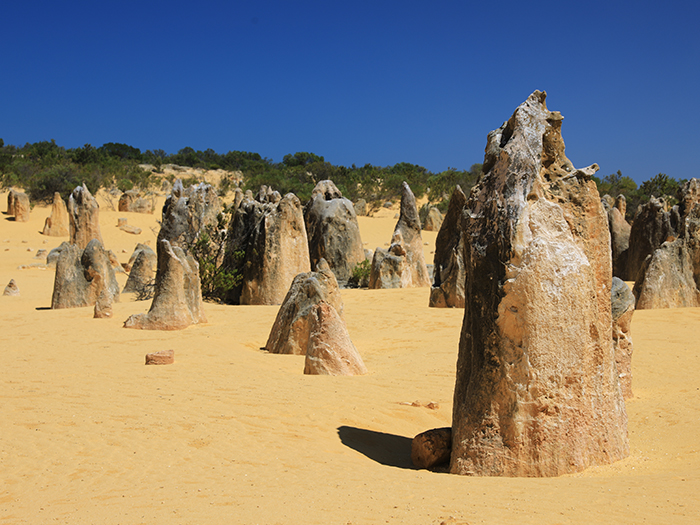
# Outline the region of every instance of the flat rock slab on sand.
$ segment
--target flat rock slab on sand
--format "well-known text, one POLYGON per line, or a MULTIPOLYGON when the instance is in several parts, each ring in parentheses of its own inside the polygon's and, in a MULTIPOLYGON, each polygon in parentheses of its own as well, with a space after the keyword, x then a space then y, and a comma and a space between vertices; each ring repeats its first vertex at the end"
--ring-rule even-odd
MULTIPOLYGON (((437 525, 441 523, 607 523, 696 523, 700 510, 700 455, 697 448, 700 431, 700 354, 697 343, 700 309, 690 308, 636 311, 633 318, 635 397, 627 402, 631 456, 619 462, 556 478, 473 478, 415 470, 410 458, 411 439, 423 430, 450 426, 457 350, 464 310, 427 308, 428 288, 389 290, 342 290, 347 328, 370 373, 358 377, 303 376, 304 356, 272 355, 261 351, 279 307, 205 305, 209 323, 170 333, 122 329, 123 320, 148 306, 128 299, 114 305, 111 319, 92 319, 92 307, 48 311, 54 271, 16 270, 18 265, 31 263, 34 254, 21 248, 43 246, 40 232, 51 208, 36 206, 27 224, 0 220, 0 266, 2 287, 13 277, 21 287, 21 297, 0 297, 0 329, 5 336, 0 344, 0 456, 2 464, 0 515, 7 523, 115 524, 120 523, 181 524, 248 523, 295 524, 378 524, 437 525), (144 366, 144 354, 174 348, 178 362, 172 366, 144 366), (439 403, 440 409, 425 408, 428 401, 439 403)), ((113 227, 121 213, 101 209, 104 243, 126 263, 138 239, 113 227)), ((389 219, 359 217, 363 240, 373 248, 389 240, 397 220, 389 219)), ((141 242, 155 242, 156 214, 135 214, 128 219, 143 229, 141 242)), ((123 287, 127 275, 116 275, 123 287)))

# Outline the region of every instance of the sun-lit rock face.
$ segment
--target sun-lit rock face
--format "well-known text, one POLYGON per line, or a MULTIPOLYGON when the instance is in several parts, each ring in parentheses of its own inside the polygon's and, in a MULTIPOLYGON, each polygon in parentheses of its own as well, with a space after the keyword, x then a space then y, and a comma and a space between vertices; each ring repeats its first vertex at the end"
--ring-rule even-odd
POLYGON ((544 92, 535 91, 505 124, 488 135, 483 177, 471 193, 464 211, 465 313, 461 335, 453 409, 451 471, 456 474, 511 476, 555 476, 622 459, 628 454, 627 416, 619 384, 612 341, 611 290, 611 249, 607 219, 592 177, 598 166, 577 170, 565 156, 561 130, 561 114, 547 110, 544 92))
POLYGON ((103 245, 103 242, 99 222, 99 205, 86 186, 84 184, 75 188, 69 198, 68 206, 70 243, 78 245, 81 250, 85 249, 88 244, 91 240, 96 239, 103 245))

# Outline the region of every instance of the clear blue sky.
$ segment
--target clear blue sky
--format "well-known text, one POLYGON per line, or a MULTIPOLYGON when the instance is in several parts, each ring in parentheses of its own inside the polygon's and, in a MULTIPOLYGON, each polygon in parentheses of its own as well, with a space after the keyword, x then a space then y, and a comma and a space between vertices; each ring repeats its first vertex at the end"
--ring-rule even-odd
POLYGON ((569 157, 578 168, 597 161, 602 176, 619 170, 640 182, 662 171, 678 179, 700 176, 696 161, 700 146, 700 4, 696 2, 437 1, 198 1, 11 1, 3 3, 0 64, 0 137, 14 145, 52 139, 66 148, 115 142, 173 153, 182 148, 253 151, 279 162, 284 154, 308 150, 340 165, 416 163, 436 172, 452 167, 463 169, 482 161, 487 132, 499 126, 534 89, 548 91, 548 107, 564 114, 563 133, 569 157))

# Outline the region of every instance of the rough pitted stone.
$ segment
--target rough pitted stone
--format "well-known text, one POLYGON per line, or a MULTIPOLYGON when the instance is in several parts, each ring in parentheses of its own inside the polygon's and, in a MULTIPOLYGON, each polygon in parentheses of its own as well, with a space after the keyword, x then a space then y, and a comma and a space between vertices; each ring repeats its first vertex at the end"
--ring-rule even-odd
POLYGON ((157 258, 156 254, 150 247, 143 244, 138 244, 128 263, 129 271, 129 276, 122 293, 134 293, 142 291, 146 285, 150 284, 154 278, 157 265, 157 258))
POLYGON ((13 189, 10 189, 8 193, 7 200, 7 209, 6 213, 9 215, 14 215, 14 201, 17 191, 13 189))
POLYGON ((646 258, 667 241, 676 239, 679 233, 680 217, 677 208, 668 209, 665 199, 652 197, 649 202, 638 207, 631 227, 627 254, 625 271, 619 276, 622 280, 629 281, 637 280, 639 272, 646 258))
POLYGON ((170 349, 171 350, 165 350, 153 353, 146 354, 145 363, 147 365, 165 365, 174 363, 174 350, 170 349))
POLYGON ((228 230, 226 253, 223 265, 229 269, 235 269, 242 277, 241 284, 234 288, 227 298, 227 302, 234 304, 281 304, 295 276, 301 273, 310 271, 310 264, 307 235, 300 200, 291 192, 276 202, 275 192, 261 191, 260 193, 265 202, 256 201, 246 197, 234 214, 228 230))
POLYGON ((192 256, 185 253, 183 249, 178 246, 174 246, 167 240, 163 239, 159 241, 157 258, 158 262, 154 295, 149 312, 130 316, 124 323, 124 327, 128 328, 158 330, 176 330, 183 329, 192 324, 205 323, 206 319, 203 309, 198 263, 192 256))
POLYGON ((449 201, 448 210, 436 239, 434 259, 434 282, 430 292, 429 307, 450 307, 463 308, 465 304, 464 280, 465 276, 463 255, 464 251, 463 233, 461 228, 462 212, 467 199, 460 186, 457 185, 449 201))
POLYGON ((221 212, 221 205, 220 200, 215 190, 211 185, 202 183, 184 188, 179 178, 173 186, 172 192, 167 198, 163 207, 161 228, 157 241, 168 240, 171 244, 186 249, 194 243, 199 235, 201 230, 208 225, 217 225, 217 215, 221 212))
POLYGON ((606 194, 601 198, 601 202, 606 212, 610 210, 614 205, 615 201, 614 200, 610 195, 606 194))
POLYGON ((62 243, 59 257, 57 262, 51 308, 56 309, 90 306, 94 305, 102 289, 105 285, 112 295, 113 301, 119 302, 119 287, 107 252, 97 239, 92 239, 82 252, 76 244, 62 243))
POLYGON ((680 188, 678 193, 679 211, 682 217, 687 217, 696 205, 700 204, 700 180, 696 178, 691 178, 680 188))
POLYGON ((149 214, 153 213, 154 209, 152 200, 144 199, 140 191, 136 190, 128 190, 121 195, 118 204, 118 211, 123 212, 132 212, 136 213, 149 214))
POLYGON ((323 375, 340 376, 361 375, 368 372, 349 335, 344 321, 333 306, 324 301, 322 301, 312 307, 310 314, 311 321, 309 338, 306 353, 304 374, 311 375, 323 375))
POLYGON ((335 276, 323 258, 317 266, 316 271, 299 274, 295 277, 285 298, 281 305, 264 349, 271 353, 305 355, 311 330, 311 309, 317 304, 324 301, 331 305, 342 318, 343 312, 343 303, 335 276))
POLYGON ((365 199, 361 199, 354 203, 354 209, 357 216, 366 216, 368 212, 367 211, 367 203, 365 199))
POLYGON ((5 288, 3 294, 3 296, 19 296, 20 292, 19 288, 14 280, 15 279, 11 279, 5 288))
POLYGON ((423 252, 423 245, 419 215, 414 196, 408 185, 405 181, 402 188, 401 212, 391 240, 391 246, 388 252, 378 247, 375 253, 370 274, 369 289, 392 287, 421 287, 430 285, 430 278, 423 252), (404 261, 400 264, 390 256, 397 257, 403 257, 404 261))
POLYGON ((437 207, 431 206, 428 210, 427 214, 423 222, 423 231, 439 231, 444 219, 442 214, 437 207))
POLYGON ((13 201, 13 208, 12 215, 14 215, 16 222, 28 222, 30 218, 30 203, 29 198, 27 194, 23 192, 15 191, 13 201))
POLYGON ((94 308, 94 318, 111 318, 113 314, 112 304, 114 299, 109 289, 106 285, 99 274, 94 276, 94 281, 99 289, 94 308))
POLYGON ((54 192, 52 210, 50 216, 46 218, 43 231, 43 235, 52 236, 69 236, 69 218, 66 205, 59 192, 54 192))
POLYGON ((592 177, 598 166, 577 170, 565 156, 560 113, 546 110, 545 93, 537 91, 518 107, 507 123, 489 134, 483 167, 485 174, 471 193, 465 208, 465 313, 460 342, 454 398, 450 471, 457 474, 515 476, 555 476, 622 459, 629 453, 626 412, 619 384, 612 341, 610 236, 606 216, 592 177))
POLYGON ((92 195, 84 184, 75 188, 69 198, 68 206, 69 222, 70 243, 75 244, 82 250, 86 247, 91 240, 95 239, 103 244, 99 222, 99 206, 96 200, 92 195))
POLYGON ((304 212, 304 217, 309 247, 310 264, 314 268, 321 259, 325 259, 339 282, 344 283, 351 277, 353 268, 364 259, 364 250, 356 215, 351 201, 342 197, 341 193, 331 180, 326 180, 318 183, 312 192, 311 199, 306 206, 304 212))
POLYGON ((613 322, 612 331, 616 365, 622 394, 625 399, 633 398, 632 387, 632 378, 631 361, 633 350, 633 343, 631 335, 631 322, 635 307, 635 300, 632 292, 625 282, 613 276, 611 295, 612 318, 613 322))
POLYGON ((447 463, 450 461, 452 443, 452 429, 448 427, 428 430, 414 437, 412 441, 411 454, 411 459, 415 467, 429 469, 439 465, 447 463))
POLYGON ((46 258, 46 262, 47 266, 55 267, 58 261, 60 254, 66 247, 70 246, 70 242, 64 242, 57 247, 49 251, 49 252, 46 258))
POLYGON ((684 239, 680 238, 670 242, 666 242, 658 249, 648 256, 638 274, 639 276, 635 283, 633 291, 636 301, 636 309, 695 307, 700 306, 700 296, 693 277, 693 264, 684 239))

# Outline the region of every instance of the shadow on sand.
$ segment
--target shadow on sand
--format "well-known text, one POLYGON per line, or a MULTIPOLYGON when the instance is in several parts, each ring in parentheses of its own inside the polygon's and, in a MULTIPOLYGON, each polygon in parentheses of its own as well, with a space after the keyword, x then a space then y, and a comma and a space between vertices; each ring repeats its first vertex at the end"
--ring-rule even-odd
POLYGON ((373 460, 383 465, 414 470, 418 470, 411 462, 411 450, 412 438, 346 426, 338 427, 338 436, 344 445, 361 453, 373 460))

